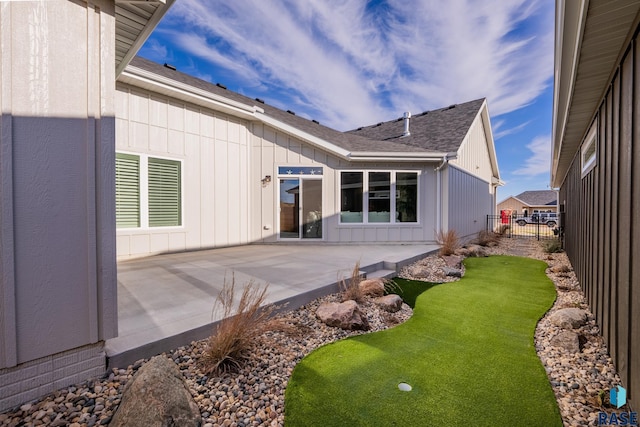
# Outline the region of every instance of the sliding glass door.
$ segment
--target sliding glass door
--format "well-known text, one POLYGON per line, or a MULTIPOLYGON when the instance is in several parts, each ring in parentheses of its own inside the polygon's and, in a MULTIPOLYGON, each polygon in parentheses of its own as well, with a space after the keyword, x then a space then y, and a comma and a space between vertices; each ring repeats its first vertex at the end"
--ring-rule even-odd
POLYGON ((279 238, 284 239, 322 239, 322 181, 321 176, 296 177, 288 176, 279 178, 279 238))

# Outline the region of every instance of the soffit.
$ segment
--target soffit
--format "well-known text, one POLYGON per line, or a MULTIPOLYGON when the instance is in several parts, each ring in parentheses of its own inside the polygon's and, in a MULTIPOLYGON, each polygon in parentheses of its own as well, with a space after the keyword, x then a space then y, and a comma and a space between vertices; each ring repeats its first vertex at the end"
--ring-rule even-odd
POLYGON ((116 45, 115 57, 116 77, 121 73, 143 44, 172 4, 174 0, 153 0, 145 1, 141 0, 135 1, 116 0, 115 6, 116 22, 116 45))
POLYGON ((556 47, 556 65, 554 119, 554 133, 552 167, 552 185, 556 187, 560 186, 587 131, 622 54, 640 8, 640 2, 636 0, 589 0, 586 12, 579 10, 583 2, 569 0, 564 3, 564 21, 558 27, 564 34, 556 34, 556 38, 562 40, 556 47), (570 22, 577 17, 578 22, 570 22))

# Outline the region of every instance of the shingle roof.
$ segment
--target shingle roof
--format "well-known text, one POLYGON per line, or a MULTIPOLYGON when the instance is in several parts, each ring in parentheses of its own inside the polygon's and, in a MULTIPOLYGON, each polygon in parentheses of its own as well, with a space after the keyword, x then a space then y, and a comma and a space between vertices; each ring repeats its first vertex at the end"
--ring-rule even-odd
POLYGON ((265 103, 226 89, 224 86, 213 84, 138 56, 131 61, 130 65, 196 88, 251 106, 258 106, 264 110, 265 115, 351 152, 393 152, 397 153, 408 152, 412 153, 447 152, 457 151, 485 99, 477 100, 416 115, 411 119, 410 126, 411 136, 401 138, 403 130, 403 120, 395 120, 346 132, 341 132, 294 114, 269 105, 265 103))
POLYGON ((557 205, 557 195, 556 191, 550 190, 538 190, 536 191, 526 191, 516 196, 515 197, 530 206, 538 206, 557 205))
POLYGON ((422 148, 426 150, 444 152, 453 152, 457 151, 478 113, 484 101, 484 98, 460 104, 456 104, 440 109, 420 113, 411 117, 409 123, 410 136, 403 137, 404 123, 402 118, 352 130, 349 133, 375 139, 398 142, 404 145, 422 148))

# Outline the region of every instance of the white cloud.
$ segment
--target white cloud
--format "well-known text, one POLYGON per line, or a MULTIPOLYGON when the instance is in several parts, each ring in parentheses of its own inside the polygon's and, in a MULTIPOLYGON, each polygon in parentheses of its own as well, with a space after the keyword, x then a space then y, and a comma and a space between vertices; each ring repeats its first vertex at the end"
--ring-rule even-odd
POLYGON ((292 104, 287 107, 312 116, 333 127, 344 130, 400 116, 404 110, 416 112, 487 96, 492 116, 505 114, 532 103, 550 84, 553 70, 553 6, 542 0, 482 0, 417 1, 395 0, 373 4, 364 0, 319 0, 266 2, 262 0, 182 0, 175 3, 159 29, 189 54, 209 62, 217 75, 226 74, 242 81, 241 85, 278 94, 279 102, 292 104))
MULTIPOLYGON (((513 171, 513 175, 536 176, 550 173, 551 143, 550 135, 536 137, 531 143, 527 144, 526 148, 532 153, 529 157, 525 159, 521 167, 513 171)), ((525 155, 523 152, 523 158, 525 155)))
POLYGON ((145 46, 145 50, 148 56, 154 59, 164 61, 168 61, 170 57, 167 47, 163 44, 161 44, 158 40, 154 39, 150 39, 148 43, 145 46))
POLYGON ((506 120, 499 120, 491 124, 493 128, 494 134, 494 140, 498 140, 506 136, 514 134, 519 132, 531 123, 531 121, 527 121, 516 126, 504 129, 501 128, 506 124, 506 120))

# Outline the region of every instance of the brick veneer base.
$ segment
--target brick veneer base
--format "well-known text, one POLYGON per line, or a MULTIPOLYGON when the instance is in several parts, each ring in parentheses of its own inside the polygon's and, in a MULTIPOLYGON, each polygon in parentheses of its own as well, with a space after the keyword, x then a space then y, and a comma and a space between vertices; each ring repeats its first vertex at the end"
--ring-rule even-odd
POLYGON ((106 368, 106 356, 104 350, 104 341, 94 344, 70 350, 21 364, 11 368, 0 369, 0 412, 16 407, 22 404, 39 398, 56 390, 103 375, 106 368))

